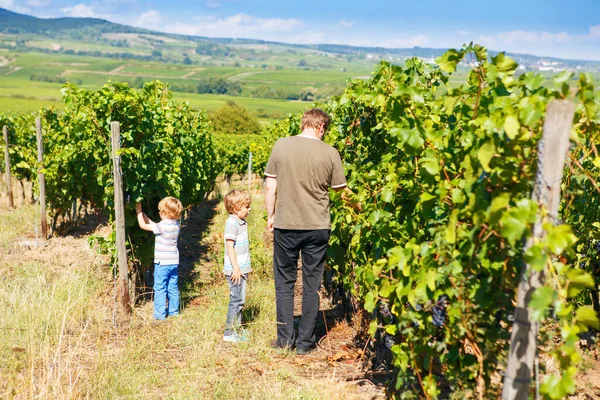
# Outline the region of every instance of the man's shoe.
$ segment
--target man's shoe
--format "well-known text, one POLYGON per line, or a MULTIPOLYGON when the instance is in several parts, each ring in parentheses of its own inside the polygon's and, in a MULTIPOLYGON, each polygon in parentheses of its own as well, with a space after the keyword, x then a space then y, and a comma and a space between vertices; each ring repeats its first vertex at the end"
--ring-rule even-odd
POLYGON ((312 352, 316 349, 316 346, 312 345, 314 346, 306 347, 296 347, 296 354, 299 355, 304 355, 308 354, 312 352))

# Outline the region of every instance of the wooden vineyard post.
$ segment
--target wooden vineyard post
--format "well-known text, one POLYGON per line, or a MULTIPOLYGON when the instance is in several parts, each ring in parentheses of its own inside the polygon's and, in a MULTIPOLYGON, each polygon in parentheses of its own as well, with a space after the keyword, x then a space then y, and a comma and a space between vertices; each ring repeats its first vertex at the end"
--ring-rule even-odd
POLYGON ((38 163, 38 176, 39 196, 40 208, 41 222, 42 240, 47 240, 48 236, 48 227, 46 213, 45 179, 45 176, 43 171, 44 167, 43 162, 43 155, 44 149, 43 147, 41 117, 36 117, 36 133, 37 141, 38 163))
POLYGON ((4 153, 5 161, 5 176, 7 187, 7 192, 9 207, 14 209, 14 202, 12 189, 10 167, 9 147, 8 134, 8 129, 6 125, 3 128, 3 136, 5 144, 5 149, 4 153))
MULTIPOLYGON (((566 100, 554 100, 549 103, 546 112, 546 117, 543 129, 543 136, 538 146, 538 169, 532 198, 539 203, 541 207, 547 211, 548 221, 539 214, 533 229, 533 237, 528 240, 525 246, 525 252, 537 241, 544 238, 544 232, 542 226, 544 222, 556 223, 560 198, 560 189, 566 157, 569 146, 569 136, 574 114, 574 104, 566 100)), ((537 349, 537 337, 539 329, 539 324, 531 318, 532 311, 528 305, 535 290, 543 284, 544 278, 544 271, 537 271, 527 264, 521 274, 517 295, 517 305, 515 309, 510 346, 502 396, 503 400, 528 400, 532 373, 537 349)))
POLYGON ((247 175, 248 173, 248 191, 250 194, 251 188, 251 184, 252 166, 252 152, 249 152, 249 157, 248 170, 247 175))
POLYGON ((120 126, 119 122, 114 121, 110 123, 111 129, 112 154, 113 166, 114 188, 115 223, 116 233, 116 240, 118 271, 118 293, 122 308, 126 312, 131 312, 128 279, 128 265, 126 249, 125 222, 122 178, 121 159, 119 154, 120 148, 120 126))

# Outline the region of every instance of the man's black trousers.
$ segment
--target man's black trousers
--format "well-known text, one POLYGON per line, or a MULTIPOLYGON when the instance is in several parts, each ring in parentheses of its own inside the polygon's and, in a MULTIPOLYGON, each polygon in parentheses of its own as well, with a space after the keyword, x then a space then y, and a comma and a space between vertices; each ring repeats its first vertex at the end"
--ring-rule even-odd
POLYGON ((324 270, 324 263, 330 235, 330 230, 296 230, 274 229, 274 273, 276 296, 277 333, 277 345, 281 347, 291 347, 295 340, 293 319, 294 313, 294 291, 297 275, 297 266, 300 252, 302 256, 302 277, 303 285, 302 308, 302 316, 299 327, 296 348, 310 349, 315 343, 315 335, 314 330, 319 307, 319 292, 324 270))

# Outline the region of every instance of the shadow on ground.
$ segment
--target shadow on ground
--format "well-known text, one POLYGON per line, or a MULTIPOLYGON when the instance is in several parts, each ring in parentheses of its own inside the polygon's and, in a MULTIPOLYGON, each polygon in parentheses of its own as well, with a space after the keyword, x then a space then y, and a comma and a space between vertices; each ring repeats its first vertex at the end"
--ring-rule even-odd
POLYGON ((183 305, 190 304, 199 296, 202 286, 206 281, 201 277, 202 271, 197 268, 198 264, 207 264, 215 260, 208 260, 209 246, 205 244, 202 240, 208 232, 211 223, 217 211, 217 206, 221 200, 218 197, 204 202, 191 209, 181 229, 179 246, 180 254, 179 276, 181 300, 183 305))
POLYGON ((85 206, 85 208, 80 208, 75 218, 71 215, 65 217, 61 216, 54 219, 49 219, 48 223, 52 230, 52 236, 61 236, 59 237, 72 236, 75 238, 80 238, 88 236, 95 233, 101 226, 107 226, 109 223, 109 216, 98 210, 92 209, 91 207, 85 206))

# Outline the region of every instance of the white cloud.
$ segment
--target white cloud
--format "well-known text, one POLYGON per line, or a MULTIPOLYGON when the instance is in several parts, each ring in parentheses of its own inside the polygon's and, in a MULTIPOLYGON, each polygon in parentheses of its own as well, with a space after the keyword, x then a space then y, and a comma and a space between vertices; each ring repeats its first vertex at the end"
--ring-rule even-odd
POLYGON ((491 46, 498 45, 529 44, 537 43, 540 44, 564 44, 571 43, 596 42, 600 35, 600 25, 589 26, 589 32, 585 34, 573 34, 566 32, 553 33, 544 31, 540 32, 519 30, 503 32, 493 35, 481 35, 478 40, 480 43, 491 46))
POLYGON ((563 31, 559 32, 535 31, 518 30, 498 33, 493 35, 481 35, 477 38, 474 38, 476 42, 494 50, 503 50, 513 52, 530 54, 540 56, 551 56, 563 58, 580 59, 599 59, 598 55, 600 48, 600 25, 589 26, 587 33, 576 34, 563 31))
POLYGON ((467 36, 471 33, 467 30, 458 30, 457 33, 458 36, 467 36))
POLYGON ((276 34, 285 33, 289 33, 304 27, 304 23, 298 19, 264 18, 259 18, 241 13, 225 18, 216 18, 212 17, 204 18, 198 18, 196 23, 192 24, 188 23, 180 23, 170 24, 166 26, 165 30, 172 33, 216 37, 245 38, 255 38, 273 40, 278 40, 276 34))
POLYGON ((161 17, 160 13, 156 10, 150 10, 138 16, 133 23, 134 26, 150 29, 155 29, 159 28, 161 21, 161 17))
POLYGON ((50 0, 27 0, 26 3, 28 6, 36 8, 39 7, 45 7, 51 4, 50 0))
POLYGON ((566 41, 570 40, 570 36, 565 31, 558 34, 554 34, 547 32, 534 32, 519 30, 514 30, 516 31, 503 32, 493 35, 480 35, 478 42, 489 45, 515 44, 520 42, 533 43, 556 41, 566 41))
POLYGON ((95 7, 81 3, 71 7, 59 8, 65 15, 72 17, 93 18, 102 18, 106 19, 110 18, 110 15, 96 12, 95 7))
POLYGON ((218 0, 206 0, 205 3, 206 6, 210 8, 217 8, 221 7, 221 2, 218 0))
POLYGON ((353 27, 355 23, 347 21, 342 19, 338 22, 337 26, 344 29, 349 29, 353 27))
POLYGON ((419 34, 411 37, 401 37, 388 39, 376 45, 383 47, 392 48, 421 47, 429 43, 429 37, 423 34, 419 34))
POLYGON ((21 6, 17 4, 14 0, 0 0, 0 8, 2 8, 13 11, 18 13, 22 13, 26 14, 30 12, 30 8, 21 6))

